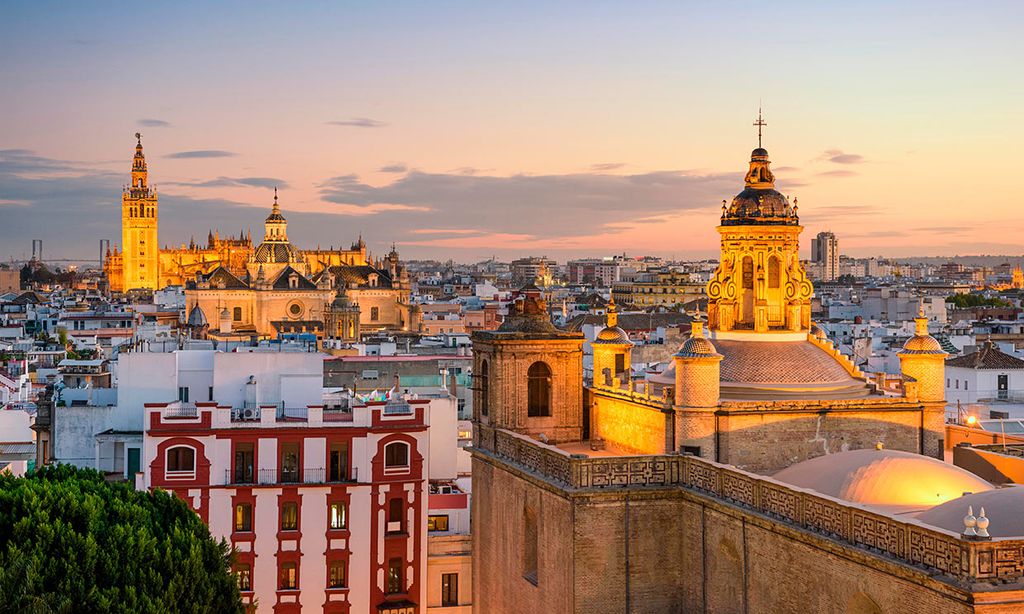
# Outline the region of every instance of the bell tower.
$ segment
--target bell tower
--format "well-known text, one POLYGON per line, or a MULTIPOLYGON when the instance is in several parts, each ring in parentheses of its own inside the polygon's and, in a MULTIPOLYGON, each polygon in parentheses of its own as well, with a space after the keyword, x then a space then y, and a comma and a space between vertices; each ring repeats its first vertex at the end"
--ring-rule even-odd
POLYGON ((775 189, 767 150, 760 146, 761 130, 765 123, 759 114, 757 123, 759 144, 752 152, 744 188, 729 205, 723 200, 721 220, 718 230, 721 236, 721 254, 720 263, 707 287, 709 324, 712 331, 746 330, 756 332, 781 331, 800 332, 810 329, 810 304, 813 288, 799 259, 799 236, 803 229, 800 225, 796 199, 792 203, 775 189))
POLYGON ((158 289, 159 267, 158 222, 158 198, 156 189, 149 185, 147 166, 141 143, 141 134, 136 132, 137 143, 131 170, 131 183, 123 188, 122 197, 122 248, 123 290, 140 289, 158 289))

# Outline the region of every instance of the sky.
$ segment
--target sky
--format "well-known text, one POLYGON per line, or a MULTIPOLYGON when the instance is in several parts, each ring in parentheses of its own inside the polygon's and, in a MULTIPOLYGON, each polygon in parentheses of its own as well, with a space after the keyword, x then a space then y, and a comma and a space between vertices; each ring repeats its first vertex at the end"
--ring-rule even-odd
POLYGON ((845 255, 1022 254, 1018 151, 1024 138, 1021 116, 1024 3, 1018 2, 761 2, 477 2, 0 3, 0 259, 23 258, 37 237, 49 258, 95 258, 101 238, 120 244, 120 188, 128 180, 136 130, 142 133, 151 179, 160 194, 160 243, 173 245, 250 228, 258 240, 277 185, 291 240, 300 247, 348 245, 360 235, 381 255, 395 242, 403 258, 476 259, 545 255, 558 259, 626 253, 691 259, 717 256, 720 202, 738 194, 757 135, 752 123, 761 105, 767 125, 763 134, 780 192, 799 198, 805 255, 814 233, 832 229, 845 255))

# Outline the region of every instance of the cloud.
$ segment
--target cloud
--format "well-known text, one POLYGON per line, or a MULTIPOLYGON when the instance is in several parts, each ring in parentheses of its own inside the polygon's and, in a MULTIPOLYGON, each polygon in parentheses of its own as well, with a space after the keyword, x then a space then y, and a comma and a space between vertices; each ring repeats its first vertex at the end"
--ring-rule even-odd
POLYGON ((383 122, 365 117, 358 117, 347 120, 340 120, 325 122, 329 125, 347 127, 374 128, 387 126, 387 124, 383 122))
POLYGON ((772 169, 776 173, 782 172, 783 173, 794 173, 800 171, 800 167, 790 166, 781 166, 772 169))
POLYGON ((477 229, 454 229, 450 228, 446 229, 426 228, 417 228, 409 231, 409 234, 417 235, 424 234, 462 235, 483 234, 483 232, 477 229))
POLYGON ((360 213, 377 225, 413 235, 417 228, 443 228, 458 231, 473 231, 482 236, 494 235, 565 239, 621 231, 624 222, 688 210, 716 208, 723 195, 734 194, 742 183, 739 173, 708 174, 683 171, 662 171, 631 175, 581 173, 562 175, 474 175, 413 171, 385 185, 376 186, 365 183, 356 175, 343 175, 328 179, 319 186, 321 199, 339 206, 337 210, 349 215, 360 213))
POLYGON ((170 127, 171 123, 163 120, 150 118, 146 118, 144 119, 138 119, 137 122, 138 125, 144 127, 170 127))
POLYGON ((865 158, 861 155, 858 154, 846 153, 838 149, 825 150, 817 160, 822 161, 827 161, 839 164, 860 164, 866 162, 865 158))
POLYGON ((398 163, 386 165, 378 169, 378 172, 385 173, 404 173, 408 171, 408 168, 405 164, 398 163))
POLYGON ((239 155, 232 152, 221 150, 191 150, 187 151, 177 152, 166 155, 165 157, 171 159, 191 159, 214 158, 233 157, 239 155))
POLYGON ((288 182, 282 179, 277 178, 259 177, 231 177, 221 176, 214 179, 202 181, 190 182, 181 181, 179 182, 164 182, 163 185, 175 185, 199 188, 240 187, 250 187, 271 188, 278 187, 284 189, 289 187, 288 182))
POLYGON ((915 230, 921 232, 943 234, 959 234, 972 231, 977 227, 975 224, 962 224, 958 225, 917 227, 915 230))
POLYGON ((833 171, 828 171, 817 173, 817 176, 826 177, 844 178, 849 177, 857 176, 859 174, 853 171, 847 170, 831 170, 833 171))
POLYGON ((603 172, 615 170, 623 168, 625 165, 625 163, 600 163, 591 165, 590 170, 597 172, 603 172))

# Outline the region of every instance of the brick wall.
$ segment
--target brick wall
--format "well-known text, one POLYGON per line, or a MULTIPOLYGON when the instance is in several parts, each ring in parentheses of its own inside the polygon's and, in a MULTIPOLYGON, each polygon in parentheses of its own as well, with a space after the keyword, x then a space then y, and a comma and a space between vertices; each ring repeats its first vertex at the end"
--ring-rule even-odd
POLYGON ((593 423, 597 425, 596 434, 603 440, 607 446, 623 453, 650 454, 662 454, 671 450, 666 448, 666 442, 671 440, 672 414, 663 412, 661 408, 640 404, 630 399, 621 398, 608 394, 593 394, 593 423))

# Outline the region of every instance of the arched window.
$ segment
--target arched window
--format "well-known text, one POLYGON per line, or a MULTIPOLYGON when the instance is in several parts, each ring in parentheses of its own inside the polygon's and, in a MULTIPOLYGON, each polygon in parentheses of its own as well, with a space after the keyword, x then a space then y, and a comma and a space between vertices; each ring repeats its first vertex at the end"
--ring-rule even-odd
POLYGON ((780 288, 780 266, 779 259, 774 256, 770 256, 768 262, 768 288, 780 288))
POLYGON ((396 469, 407 469, 409 466, 409 444, 402 442, 392 442, 384 446, 384 456, 385 470, 396 469))
POLYGON ((528 416, 533 417, 551 416, 551 371, 546 363, 538 361, 530 366, 528 372, 528 416))
POLYGON ((379 320, 379 308, 377 307, 371 307, 370 316, 371 321, 375 321, 379 320))
POLYGON ((169 473, 194 473, 195 469, 195 449, 185 446, 177 446, 168 449, 166 453, 166 471, 169 473))
POLYGON ((753 289, 753 260, 749 255, 742 260, 742 287, 745 289, 753 289))
POLYGON ((483 360, 481 364, 479 376, 480 406, 480 414, 484 416, 488 416, 489 390, 489 366, 487 361, 483 360))
POLYGON ((233 320, 237 322, 242 320, 242 308, 240 307, 234 307, 233 310, 233 320))

